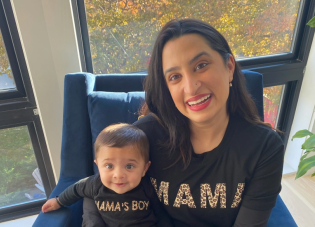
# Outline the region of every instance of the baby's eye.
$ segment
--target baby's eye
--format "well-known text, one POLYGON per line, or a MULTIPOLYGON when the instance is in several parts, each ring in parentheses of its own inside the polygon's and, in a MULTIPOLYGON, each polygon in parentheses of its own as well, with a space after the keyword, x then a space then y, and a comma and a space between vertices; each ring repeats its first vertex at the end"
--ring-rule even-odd
POLYGON ((129 165, 126 165, 126 169, 133 169, 134 167, 135 166, 131 164, 127 164, 129 165))
POLYGON ((172 81, 173 81, 179 78, 181 76, 179 75, 174 75, 170 76, 169 80, 172 81))
POLYGON ((203 63, 199 64, 196 68, 196 70, 198 70, 203 68, 208 65, 206 64, 208 63, 203 63))
POLYGON ((113 167, 113 165, 111 164, 106 164, 105 167, 109 169, 112 169, 113 167))

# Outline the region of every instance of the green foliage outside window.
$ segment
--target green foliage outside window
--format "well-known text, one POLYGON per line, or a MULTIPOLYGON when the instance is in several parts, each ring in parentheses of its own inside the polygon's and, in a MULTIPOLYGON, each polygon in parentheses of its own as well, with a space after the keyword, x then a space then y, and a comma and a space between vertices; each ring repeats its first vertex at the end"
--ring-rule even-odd
MULTIPOLYGON (((208 22, 222 33, 228 41, 234 54, 238 58, 246 58, 287 52, 291 52, 291 46, 299 5, 299 0, 242 0, 238 1, 224 0, 176 0, 172 1, 164 0, 85 0, 86 11, 94 73, 124 73, 142 71, 147 69, 155 39, 162 26, 170 20, 177 18, 195 18, 208 22)), ((282 86, 264 88, 264 96, 273 103, 264 110, 271 110, 278 106, 281 96, 282 86)))
POLYGON ((13 80, 13 77, 9 62, 6 51, 3 41, 2 36, 0 31, 0 76, 7 74, 9 78, 13 80))
POLYGON ((0 207, 13 204, 24 202, 30 200, 26 198, 25 193, 31 192, 35 187, 36 180, 33 178, 32 173, 37 167, 37 165, 34 154, 27 127, 22 125, 21 127, 17 127, 4 129, 0 129, 0 166, 1 170, 0 173, 0 207))
POLYGON ((150 57, 151 50, 156 37, 162 26, 171 19, 180 18, 195 18, 208 22, 222 33, 228 41, 236 57, 243 58, 274 54, 286 52, 290 52, 291 46, 299 5, 299 0, 242 0, 238 1, 228 0, 139 0, 85 0, 88 28, 89 29, 91 52, 93 61, 94 73, 125 73, 146 70, 150 57))

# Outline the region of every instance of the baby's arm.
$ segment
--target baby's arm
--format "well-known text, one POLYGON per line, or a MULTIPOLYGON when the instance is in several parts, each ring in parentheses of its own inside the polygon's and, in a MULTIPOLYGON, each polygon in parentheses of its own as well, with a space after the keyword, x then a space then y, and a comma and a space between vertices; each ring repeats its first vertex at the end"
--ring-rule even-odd
MULTIPOLYGON (((47 201, 46 202, 42 207, 42 212, 44 213, 55 210, 59 209, 61 207, 56 200, 58 199, 58 197, 56 198, 52 198, 47 201)), ((61 205, 60 201, 59 202, 61 205)))
POLYGON ((65 189, 58 197, 50 199, 43 205, 42 210, 44 213, 47 212, 59 209, 60 207, 64 205, 69 206, 76 202, 82 198, 85 197, 89 198, 93 198, 93 190, 94 186, 98 179, 98 177, 94 175, 93 176, 85 178, 79 181, 65 189))

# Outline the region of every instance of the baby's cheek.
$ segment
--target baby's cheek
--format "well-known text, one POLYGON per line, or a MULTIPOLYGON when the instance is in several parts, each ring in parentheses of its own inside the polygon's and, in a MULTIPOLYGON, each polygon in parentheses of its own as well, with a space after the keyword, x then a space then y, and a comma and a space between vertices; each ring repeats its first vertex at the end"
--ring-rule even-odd
POLYGON ((131 181, 132 179, 132 183, 135 187, 138 186, 142 178, 142 175, 140 174, 135 174, 134 176, 133 174, 131 181))
POLYGON ((109 185, 109 181, 106 177, 102 176, 104 177, 101 176, 101 181, 104 186, 108 187, 109 185))

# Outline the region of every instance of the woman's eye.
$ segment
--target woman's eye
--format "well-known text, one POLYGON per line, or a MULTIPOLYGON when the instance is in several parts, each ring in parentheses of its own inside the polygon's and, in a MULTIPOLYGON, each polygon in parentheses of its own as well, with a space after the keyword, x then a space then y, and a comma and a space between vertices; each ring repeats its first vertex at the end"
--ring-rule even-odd
POLYGON ((172 81, 173 81, 179 78, 181 76, 179 75, 174 75, 170 76, 169 80, 172 81))
POLYGON ((131 164, 127 164, 129 165, 126 165, 126 169, 133 169, 135 167, 131 164))
POLYGON ((106 164, 105 167, 109 169, 112 169, 113 167, 113 165, 111 164, 106 164))
POLYGON ((208 65, 206 64, 208 63, 203 63, 199 64, 196 68, 196 70, 198 70, 203 68, 208 65))

